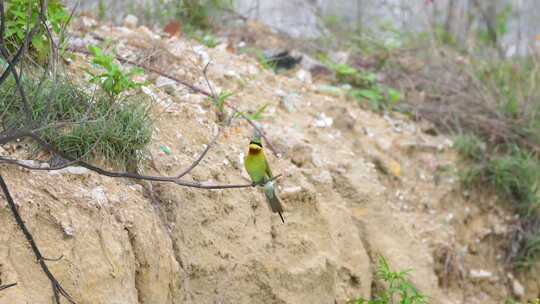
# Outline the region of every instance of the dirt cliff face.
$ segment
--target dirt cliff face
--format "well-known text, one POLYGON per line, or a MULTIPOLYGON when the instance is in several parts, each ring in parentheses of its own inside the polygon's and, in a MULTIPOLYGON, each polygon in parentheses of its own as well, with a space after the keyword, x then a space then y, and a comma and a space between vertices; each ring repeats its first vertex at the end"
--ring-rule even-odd
MULTIPOLYGON (((210 58, 209 78, 216 90, 228 90, 237 93, 228 101, 244 111, 254 110, 267 103, 266 118, 260 122, 280 154, 279 158, 267 152, 273 171, 284 175, 278 182, 280 195, 285 205, 285 225, 268 209, 259 189, 220 190, 210 191, 182 187, 172 184, 150 183, 108 178, 80 169, 57 172, 33 172, 2 166, 2 173, 10 187, 23 217, 46 258, 63 257, 60 261, 47 263, 67 291, 80 303, 344 303, 349 299, 370 296, 374 283, 373 275, 378 255, 384 255, 394 269, 411 269, 411 279, 420 290, 431 297, 433 303, 484 303, 509 297, 505 270, 498 266, 496 250, 486 238, 498 238, 494 227, 504 227, 506 212, 492 202, 487 208, 464 198, 451 170, 455 157, 447 137, 424 134, 425 127, 399 115, 389 117, 365 111, 339 93, 329 92, 320 86, 291 77, 275 75, 250 58, 229 53, 224 45, 209 49, 183 39, 160 39, 144 28, 135 29, 98 27, 93 35, 114 38, 119 55, 147 60, 166 72, 203 87, 205 83, 200 67, 210 58), (463 271, 452 272, 440 260, 441 250, 450 256, 474 242, 477 252, 463 251, 464 260, 450 265, 464 267, 463 271), (493 283, 485 284, 469 276, 469 270, 477 268, 491 271, 493 283)), ((216 116, 210 102, 178 84, 148 74, 151 84, 142 90, 155 99, 153 113, 157 129, 150 150, 153 174, 173 175, 189 165, 210 141, 217 128, 216 116), (170 156, 161 152, 162 145, 170 148, 170 156)), ((3 201, 0 206, 0 278, 2 283, 17 282, 17 287, 0 292, 0 303, 52 303, 52 290, 3 201)), ((224 183, 246 183, 241 160, 252 131, 245 121, 236 118, 223 132, 215 146, 191 175, 194 180, 224 183)), ((76 72, 87 60, 79 56, 70 68, 76 72)))

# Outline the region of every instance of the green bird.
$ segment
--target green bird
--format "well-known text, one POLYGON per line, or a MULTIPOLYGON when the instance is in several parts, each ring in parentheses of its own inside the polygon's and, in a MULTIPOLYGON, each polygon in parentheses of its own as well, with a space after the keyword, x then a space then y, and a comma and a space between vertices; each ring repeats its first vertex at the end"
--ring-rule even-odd
POLYGON ((267 203, 273 212, 278 213, 283 223, 284 223, 284 219, 282 215, 283 208, 281 203, 275 192, 274 184, 272 180, 273 176, 270 168, 264 153, 260 136, 255 130, 255 134, 249 144, 249 148, 248 153, 245 157, 244 162, 245 168, 254 184, 263 185, 263 188, 267 203))

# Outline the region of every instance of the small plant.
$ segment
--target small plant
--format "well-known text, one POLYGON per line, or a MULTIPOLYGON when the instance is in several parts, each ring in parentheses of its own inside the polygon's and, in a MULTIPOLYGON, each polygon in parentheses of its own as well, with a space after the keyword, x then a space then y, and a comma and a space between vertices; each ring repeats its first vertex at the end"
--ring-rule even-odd
POLYGON ((268 105, 269 104, 264 104, 253 113, 251 114, 245 114, 245 116, 249 119, 253 121, 258 121, 264 119, 264 113, 268 105))
POLYGON ((257 57, 261 66, 265 69, 273 71, 275 74, 277 71, 277 64, 275 61, 271 61, 267 59, 264 55, 262 51, 258 51, 257 53, 257 57))
POLYGON ((209 97, 216 109, 216 112, 218 117, 218 121, 223 121, 225 118, 225 108, 224 110, 226 100, 230 97, 234 95, 234 93, 227 91, 223 91, 216 97, 209 97))
POLYGON ((377 274, 377 278, 383 281, 388 286, 371 300, 361 298, 348 302, 351 304, 391 304, 395 303, 406 304, 422 304, 427 303, 427 297, 419 292, 407 278, 408 271, 402 271, 398 272, 391 270, 387 260, 381 256, 379 262, 377 274))
MULTIPOLYGON (((13 52, 23 44, 26 34, 33 26, 39 17, 40 7, 40 1, 30 0, 10 0, 7 4, 7 8, 5 16, 5 38, 7 49, 13 52)), ((64 7, 59 0, 49 0, 47 8, 47 20, 53 33, 57 34, 61 34, 63 28, 69 20, 69 16, 64 7)), ((30 45, 36 56, 40 60, 44 60, 49 53, 49 40, 45 28, 42 27, 33 38, 30 45)), ((64 37, 60 37, 61 43, 64 37)))
POLYGON ((87 71, 91 77, 91 82, 99 85, 113 100, 121 93, 131 89, 136 89, 143 85, 142 83, 138 83, 131 80, 132 76, 145 74, 141 68, 135 68, 127 72, 123 72, 118 64, 114 63, 114 56, 105 54, 100 48, 93 46, 89 46, 89 51, 92 53, 93 57, 91 61, 95 66, 100 68, 105 71, 98 74, 91 71, 87 71))
POLYGON ((218 38, 209 33, 207 33, 200 39, 201 43, 203 43, 206 47, 211 48, 215 48, 220 42, 218 38))
POLYGON ((401 99, 401 93, 397 90, 379 83, 375 74, 373 73, 360 71, 346 64, 334 64, 327 61, 327 66, 336 73, 336 78, 339 83, 349 83, 353 88, 349 91, 348 95, 356 99, 358 102, 363 103, 367 101, 371 110, 378 112, 383 111, 390 111, 394 105, 398 103, 401 99))
POLYGON ((389 88, 379 85, 375 85, 371 87, 366 89, 352 89, 349 91, 349 95, 355 98, 360 103, 367 101, 371 110, 376 112, 387 111, 391 111, 393 106, 398 103, 401 99, 401 93, 393 88, 389 88))
POLYGON ((454 141, 454 147, 459 153, 465 157, 470 160, 474 160, 479 161, 483 159, 485 154, 486 146, 484 142, 477 136, 473 134, 466 134, 462 135, 458 135, 454 141))

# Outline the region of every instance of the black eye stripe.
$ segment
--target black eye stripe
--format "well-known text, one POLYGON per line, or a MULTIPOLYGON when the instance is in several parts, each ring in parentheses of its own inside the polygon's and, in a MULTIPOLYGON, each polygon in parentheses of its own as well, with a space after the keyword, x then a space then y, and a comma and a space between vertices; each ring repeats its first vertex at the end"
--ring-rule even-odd
POLYGON ((258 142, 250 141, 250 144, 254 144, 262 148, 262 144, 258 142))

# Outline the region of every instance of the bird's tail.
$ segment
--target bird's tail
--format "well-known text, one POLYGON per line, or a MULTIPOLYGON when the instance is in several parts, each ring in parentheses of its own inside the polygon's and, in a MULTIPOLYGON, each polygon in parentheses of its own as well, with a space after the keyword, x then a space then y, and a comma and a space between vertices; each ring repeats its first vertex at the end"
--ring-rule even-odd
POLYGON ((283 223, 285 223, 284 220, 282 213, 283 211, 283 207, 280 201, 275 192, 274 185, 272 181, 268 181, 264 186, 264 193, 268 204, 273 213, 278 213, 283 223))

